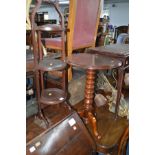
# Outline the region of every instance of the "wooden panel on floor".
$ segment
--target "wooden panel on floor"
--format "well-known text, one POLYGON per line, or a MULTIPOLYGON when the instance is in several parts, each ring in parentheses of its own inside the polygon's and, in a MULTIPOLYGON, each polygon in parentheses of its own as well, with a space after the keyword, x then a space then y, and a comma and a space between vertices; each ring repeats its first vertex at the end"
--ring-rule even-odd
MULTIPOLYGON (((71 109, 70 108, 67 103, 62 103, 61 108, 56 105, 49 106, 44 109, 44 112, 48 118, 50 120, 51 124, 52 125, 58 122, 72 114, 73 110, 71 109)), ((26 141, 27 143, 37 136, 39 135, 47 129, 45 129, 40 127, 36 124, 34 122, 35 116, 33 116, 29 118, 26 121, 27 128, 26 129, 26 141)))

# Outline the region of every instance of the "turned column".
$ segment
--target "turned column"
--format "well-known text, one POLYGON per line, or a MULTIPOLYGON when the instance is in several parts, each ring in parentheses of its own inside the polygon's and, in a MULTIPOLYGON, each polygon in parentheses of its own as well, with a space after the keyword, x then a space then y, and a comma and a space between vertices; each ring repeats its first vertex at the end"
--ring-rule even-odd
POLYGON ((86 79, 85 92, 84 107, 84 117, 85 117, 84 119, 87 124, 88 122, 88 112, 92 112, 93 114, 93 107, 94 93, 94 89, 95 77, 95 73, 97 73, 93 70, 87 69, 86 74, 86 79))

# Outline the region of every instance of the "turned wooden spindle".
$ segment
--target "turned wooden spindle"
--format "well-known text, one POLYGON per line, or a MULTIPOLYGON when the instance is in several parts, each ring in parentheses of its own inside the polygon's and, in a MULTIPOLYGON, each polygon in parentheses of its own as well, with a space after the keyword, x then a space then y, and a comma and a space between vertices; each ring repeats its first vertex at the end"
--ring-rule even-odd
POLYGON ((87 70, 86 74, 86 78, 85 93, 84 106, 84 110, 86 114, 83 115, 86 115, 85 122, 88 123, 87 113, 89 112, 93 112, 93 108, 92 104, 93 106, 94 94, 94 89, 95 71, 91 70, 87 70))
POLYGON ((97 129, 96 118, 94 116, 94 110, 93 106, 94 96, 94 92, 95 76, 96 72, 94 70, 88 69, 87 68, 86 75, 86 81, 85 92, 84 107, 84 112, 81 114, 83 114, 83 118, 86 124, 90 123, 92 125, 93 131, 95 135, 99 140, 101 137, 98 132, 97 129))

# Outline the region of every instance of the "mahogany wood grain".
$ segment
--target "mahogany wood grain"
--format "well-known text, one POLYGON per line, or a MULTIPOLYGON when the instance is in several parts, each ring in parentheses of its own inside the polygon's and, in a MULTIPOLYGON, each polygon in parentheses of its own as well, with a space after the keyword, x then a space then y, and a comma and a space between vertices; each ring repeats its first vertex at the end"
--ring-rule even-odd
POLYGON ((121 61, 114 58, 113 58, 102 56, 99 54, 83 53, 80 53, 76 54, 72 54, 71 56, 67 57, 66 62, 71 65, 81 68, 93 70, 106 70, 116 68, 121 66, 122 65, 121 61))
POLYGON ((105 70, 120 67, 122 63, 118 60, 113 58, 106 57, 96 54, 82 53, 78 53, 80 54, 72 54, 71 56, 67 57, 66 62, 71 65, 82 68, 86 69, 86 79, 85 92, 85 96, 83 108, 79 111, 78 112, 80 115, 84 120, 86 124, 90 123, 93 129, 93 132, 95 136, 99 139, 101 138, 97 130, 97 124, 96 119, 94 115, 93 103, 94 97, 94 90, 95 72, 97 70, 105 70))
MULTIPOLYGON (((51 123, 52 121, 51 125, 52 125, 58 122, 66 117, 72 113, 74 111, 67 105, 69 104, 65 102, 61 104, 60 103, 60 107, 55 106, 57 105, 50 106, 46 106, 44 110, 44 113, 46 113, 46 115, 50 121, 51 123)), ((46 130, 47 129, 42 128, 36 124, 34 123, 35 115, 34 116, 27 118, 26 123, 26 141, 27 143, 33 139, 34 138, 41 134, 42 132, 46 130)))
POLYGON ((44 104, 51 105, 58 104, 65 101, 67 97, 67 93, 60 89, 56 88, 50 88, 42 90, 41 96, 40 98, 40 102, 44 104))
MULTIPOLYGON (((116 119, 114 119, 116 115, 108 110, 108 106, 103 106, 101 107, 96 107, 96 118, 98 133, 100 133, 101 137, 99 140, 94 134, 94 132, 90 124, 86 124, 87 127, 95 142, 96 143, 97 151, 105 154, 109 153, 112 155, 118 155, 118 150, 119 152, 122 148, 122 143, 124 143, 126 139, 125 139, 127 136, 127 129, 129 125, 129 121, 125 118, 121 117, 119 117, 116 119)), ((78 111, 83 108, 83 102, 85 101, 82 101, 80 102, 74 106, 74 109, 78 111)))
POLYGON ((129 45, 127 44, 110 44, 112 45, 101 46, 87 49, 87 52, 90 53, 95 53, 100 54, 105 56, 109 56, 117 58, 121 58, 125 59, 125 58, 129 57, 129 45))
POLYGON ((91 136, 81 120, 75 111, 69 110, 66 106, 65 111, 61 109, 50 110, 50 112, 48 116, 51 120, 52 122, 51 126, 47 129, 46 130, 40 129, 32 123, 30 119, 29 120, 28 124, 27 139, 27 155, 74 155, 93 155, 93 152, 97 151, 96 150, 96 146, 91 136), (30 151, 32 147, 35 147, 35 150, 31 151, 30 151), (71 124, 71 120, 74 121, 74 124, 71 124))
POLYGON ((125 131, 123 135, 119 144, 118 151, 118 155, 122 155, 122 153, 125 155, 126 155, 126 152, 127 142, 129 142, 129 126, 128 126, 125 131))
MULTIPOLYGON (((42 104, 49 104, 47 105, 59 104, 64 101, 65 98, 66 100, 66 95, 65 91, 67 90, 66 83, 62 83, 63 88, 62 89, 64 90, 57 89, 57 90, 52 88, 50 89, 46 89, 44 85, 44 75, 43 75, 45 71, 50 71, 65 70, 66 64, 62 60, 58 60, 54 59, 53 58, 49 59, 44 58, 43 53, 42 41, 41 36, 42 31, 54 31, 54 33, 60 30, 62 34, 62 38, 64 38, 64 25, 63 16, 58 8, 57 4, 55 2, 49 1, 38 0, 37 2, 36 0, 36 4, 32 11, 31 17, 32 33, 32 40, 34 55, 34 67, 35 71, 36 91, 36 95, 38 106, 38 116, 39 120, 41 119, 45 122, 47 129, 49 125, 50 125, 47 118, 44 113, 42 104), (61 25, 59 26, 54 25, 50 25, 36 26, 35 20, 35 16, 37 12, 41 6, 42 3, 46 3, 46 4, 55 8, 59 15, 61 20, 61 25), (62 100, 59 99, 61 98, 62 100)), ((66 58, 65 57, 65 53, 64 48, 65 50, 64 42, 62 42, 62 46, 63 50, 62 55, 62 59, 66 58)), ((66 82, 66 71, 64 71, 62 75, 63 75, 63 78, 62 82, 66 82)), ((41 122, 40 125, 42 124, 41 122)))
POLYGON ((66 62, 65 64, 62 60, 54 59, 42 59, 44 60, 40 60, 39 64, 37 65, 37 69, 44 71, 55 71, 62 70, 66 68, 66 62))
POLYGON ((52 33, 58 33, 66 30, 63 28, 62 30, 61 25, 55 24, 46 24, 41 26, 36 26, 35 29, 37 31, 50 31, 52 33))
POLYGON ((110 44, 112 45, 101 46, 93 48, 87 49, 86 53, 98 54, 103 56, 107 56, 113 58, 114 58, 121 61, 122 62, 122 66, 118 68, 118 74, 117 91, 118 89, 117 94, 116 105, 115 112, 115 116, 117 119, 118 106, 119 106, 122 90, 123 81, 125 72, 125 69, 129 67, 129 45, 127 44, 110 44))

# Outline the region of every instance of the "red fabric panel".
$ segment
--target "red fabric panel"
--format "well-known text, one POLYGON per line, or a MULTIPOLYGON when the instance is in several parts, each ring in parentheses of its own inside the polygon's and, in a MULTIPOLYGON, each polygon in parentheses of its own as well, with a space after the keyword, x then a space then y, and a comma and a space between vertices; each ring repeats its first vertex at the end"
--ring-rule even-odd
POLYGON ((74 34, 73 39, 73 48, 78 48, 80 46, 84 46, 93 42, 94 38, 94 35, 96 27, 97 17, 98 13, 98 9, 100 5, 100 4, 99 0, 77 0, 77 6, 75 20, 74 34))
POLYGON ((62 42, 61 44, 62 40, 61 37, 57 37, 55 38, 46 38, 44 39, 45 43, 45 45, 48 49, 48 46, 50 49, 51 45, 53 47, 54 46, 55 47, 62 48, 62 42))

